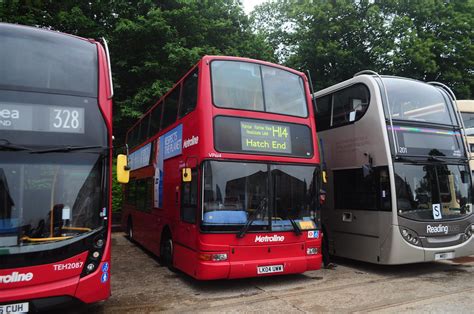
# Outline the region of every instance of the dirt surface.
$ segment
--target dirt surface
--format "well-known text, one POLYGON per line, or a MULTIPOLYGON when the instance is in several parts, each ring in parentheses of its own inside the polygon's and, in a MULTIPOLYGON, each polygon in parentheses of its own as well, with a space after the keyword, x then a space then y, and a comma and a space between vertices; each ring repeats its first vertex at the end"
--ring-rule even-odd
POLYGON ((127 240, 122 233, 113 233, 112 296, 108 301, 98 304, 69 310, 84 313, 148 313, 165 311, 182 313, 193 312, 218 313, 225 312, 282 312, 286 313, 301 312, 373 312, 396 313, 403 312, 474 313, 474 259, 470 258, 453 261, 399 266, 381 266, 347 260, 336 260, 338 266, 333 270, 324 269, 299 275, 278 276, 237 280, 225 280, 206 282, 199 282, 181 273, 174 273, 161 266, 155 258, 127 240))

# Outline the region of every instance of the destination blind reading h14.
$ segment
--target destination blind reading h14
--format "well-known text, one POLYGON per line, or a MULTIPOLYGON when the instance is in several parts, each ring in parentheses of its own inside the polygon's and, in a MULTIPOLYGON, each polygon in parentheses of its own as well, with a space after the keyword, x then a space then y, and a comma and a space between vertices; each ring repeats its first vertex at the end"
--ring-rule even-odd
POLYGON ((285 125, 275 124, 259 123, 248 121, 240 121, 241 133, 242 150, 279 153, 291 153, 291 144, 290 127, 285 125))

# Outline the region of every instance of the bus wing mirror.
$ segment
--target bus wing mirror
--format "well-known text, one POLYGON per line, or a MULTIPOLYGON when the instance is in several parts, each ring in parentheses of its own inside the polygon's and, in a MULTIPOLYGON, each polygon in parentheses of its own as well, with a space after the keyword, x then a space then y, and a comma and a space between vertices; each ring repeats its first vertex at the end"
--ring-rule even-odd
POLYGON ((130 172, 130 168, 128 167, 127 156, 123 154, 119 154, 117 157, 117 181, 120 183, 125 184, 129 182, 130 172))
POLYGON ((191 168, 183 168, 182 171, 182 181, 185 182, 191 182, 192 180, 191 168))

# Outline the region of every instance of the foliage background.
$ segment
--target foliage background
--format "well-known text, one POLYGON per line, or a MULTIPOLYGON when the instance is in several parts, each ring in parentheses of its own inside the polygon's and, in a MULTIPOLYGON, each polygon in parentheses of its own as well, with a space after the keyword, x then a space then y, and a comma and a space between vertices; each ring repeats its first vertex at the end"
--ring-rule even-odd
MULTIPOLYGON (((474 47, 473 42, 474 0, 319 0, 269 1, 257 7, 249 17, 244 12, 239 0, 98 0, 94 1, 52 0, 0 0, 0 21, 41 27, 90 38, 105 37, 109 42, 116 95, 114 102, 114 134, 119 145, 123 142, 127 127, 159 98, 205 54, 216 54, 241 56, 281 63, 300 70, 310 70, 315 91, 349 78, 359 70, 370 69, 383 74, 399 75, 427 81, 435 80, 445 83, 453 89, 459 99, 474 97, 474 47)), ((114 209, 120 208, 121 189, 114 183, 114 209)))

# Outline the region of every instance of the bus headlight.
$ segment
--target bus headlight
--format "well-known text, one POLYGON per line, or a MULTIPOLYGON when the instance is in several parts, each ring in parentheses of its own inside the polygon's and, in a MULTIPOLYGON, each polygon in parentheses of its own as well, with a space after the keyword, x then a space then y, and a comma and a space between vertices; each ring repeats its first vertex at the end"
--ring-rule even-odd
POLYGON ((472 236, 474 225, 472 225, 468 227, 465 232, 465 240, 467 240, 472 236))
POLYGON ((415 231, 405 228, 400 228, 403 238, 408 242, 413 245, 419 246, 423 246, 422 245, 421 241, 418 235, 415 231))
POLYGON ((221 253, 223 254, 213 254, 212 256, 212 260, 215 261, 224 261, 228 259, 228 255, 225 253, 221 253))
POLYGON ((203 253, 199 254, 199 259, 205 261, 217 261, 215 262, 225 261, 229 258, 228 257, 227 253, 210 254, 208 253, 203 253))
POLYGON ((318 248, 307 248, 307 252, 306 250, 307 255, 314 255, 318 254, 318 248))

